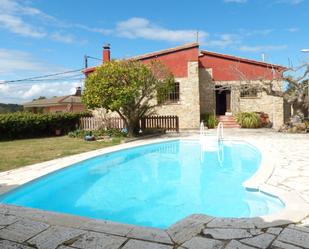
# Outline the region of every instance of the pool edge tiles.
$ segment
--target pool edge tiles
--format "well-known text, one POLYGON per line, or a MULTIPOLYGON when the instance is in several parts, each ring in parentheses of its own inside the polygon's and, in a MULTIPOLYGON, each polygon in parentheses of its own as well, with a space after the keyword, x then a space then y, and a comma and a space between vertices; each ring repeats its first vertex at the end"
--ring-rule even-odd
MULTIPOLYGON (((167 139, 169 140, 163 139, 152 141, 148 141, 145 143, 138 143, 135 145, 140 146, 150 144, 153 142, 157 143, 161 142, 170 141, 174 141, 181 140, 178 138, 176 139, 167 139)), ((123 147, 125 148, 118 148, 121 149, 128 149, 134 145, 133 142, 132 144, 125 146, 123 147)), ((99 155, 104 153, 104 152, 102 153, 102 150, 99 150, 101 151, 97 153, 98 154, 92 153, 93 154, 89 157, 97 156, 99 155)), ((286 204, 286 202, 285 198, 282 198, 276 194, 274 194, 270 193, 271 194, 278 197, 286 204)), ((109 151, 105 152, 105 153, 109 153, 117 150, 115 147, 113 151, 109 151)), ((188 139, 185 138, 184 140, 192 140, 192 138, 188 138, 188 139)), ((79 158, 81 159, 80 162, 88 158, 82 158, 84 159, 79 158)), ((285 209, 289 208, 288 207, 287 205, 285 209)), ((270 192, 266 191, 266 193, 268 193, 270 192)), ((252 144, 256 147, 258 147, 254 145, 255 144, 252 144)), ((13 176, 12 174, 9 175, 13 176)), ((262 166, 261 164, 260 167, 262 166)))

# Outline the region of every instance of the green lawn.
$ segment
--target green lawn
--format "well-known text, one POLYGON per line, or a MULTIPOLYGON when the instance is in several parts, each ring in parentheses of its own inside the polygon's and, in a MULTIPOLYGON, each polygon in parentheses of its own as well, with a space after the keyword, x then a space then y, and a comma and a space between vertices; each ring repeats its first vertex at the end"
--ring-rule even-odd
POLYGON ((61 137, 41 138, 32 139, 28 139, 9 141, 0 142, 0 171, 4 171, 24 166, 49 160, 62 157, 80 153, 101 148, 118 144, 121 142, 121 138, 115 138, 110 141, 104 141, 100 142, 96 141, 91 142, 87 142, 77 138, 70 138, 66 136, 61 137))

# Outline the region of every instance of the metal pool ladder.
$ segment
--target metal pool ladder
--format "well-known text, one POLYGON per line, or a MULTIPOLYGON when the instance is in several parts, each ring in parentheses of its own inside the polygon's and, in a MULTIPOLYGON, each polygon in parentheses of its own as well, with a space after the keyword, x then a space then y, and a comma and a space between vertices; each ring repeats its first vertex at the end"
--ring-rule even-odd
POLYGON ((222 122, 219 122, 217 128, 217 137, 218 141, 219 141, 223 140, 223 136, 224 132, 223 133, 224 129, 224 126, 222 122))

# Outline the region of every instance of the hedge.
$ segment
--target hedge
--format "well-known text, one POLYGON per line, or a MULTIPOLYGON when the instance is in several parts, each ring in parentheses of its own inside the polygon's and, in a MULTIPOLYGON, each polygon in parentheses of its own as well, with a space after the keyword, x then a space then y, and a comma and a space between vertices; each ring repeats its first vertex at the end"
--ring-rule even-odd
POLYGON ((80 117, 85 116, 89 116, 89 113, 58 113, 36 114, 29 112, 15 112, 17 113, 0 114, 0 139, 7 139, 28 138, 50 136, 56 135, 56 130, 60 131, 62 134, 66 134, 70 131, 74 130, 77 128, 80 117))

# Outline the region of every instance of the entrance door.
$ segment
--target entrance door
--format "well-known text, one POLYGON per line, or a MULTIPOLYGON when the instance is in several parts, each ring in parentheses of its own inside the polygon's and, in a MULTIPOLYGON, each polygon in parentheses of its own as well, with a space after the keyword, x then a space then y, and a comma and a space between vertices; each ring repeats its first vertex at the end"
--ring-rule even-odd
POLYGON ((230 90, 216 90, 216 115, 225 115, 226 112, 230 112, 230 90))

